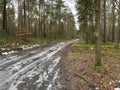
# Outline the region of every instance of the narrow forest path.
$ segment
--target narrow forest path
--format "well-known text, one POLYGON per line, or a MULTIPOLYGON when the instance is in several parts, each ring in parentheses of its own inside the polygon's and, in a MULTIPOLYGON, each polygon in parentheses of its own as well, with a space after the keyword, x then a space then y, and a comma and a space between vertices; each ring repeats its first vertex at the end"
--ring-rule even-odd
POLYGON ((60 70, 59 63, 61 58, 61 54, 58 53, 61 51, 61 53, 64 52, 64 49, 71 44, 77 41, 78 40, 71 40, 73 41, 61 42, 57 43, 49 46, 47 46, 43 48, 42 49, 38 47, 37 49, 28 50, 27 52, 20 52, 23 54, 17 55, 12 55, 8 57, 0 59, 0 90, 58 90, 60 87, 59 79, 59 75, 58 74, 60 70))

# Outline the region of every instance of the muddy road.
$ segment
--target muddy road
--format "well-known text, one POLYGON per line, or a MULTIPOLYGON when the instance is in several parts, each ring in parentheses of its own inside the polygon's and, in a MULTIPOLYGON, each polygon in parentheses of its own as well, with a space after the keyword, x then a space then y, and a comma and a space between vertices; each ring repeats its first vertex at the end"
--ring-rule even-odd
POLYGON ((62 50, 66 47, 72 43, 73 43, 78 40, 72 40, 74 41, 61 42, 45 47, 41 49, 37 48, 37 49, 28 50, 27 52, 22 51, 23 54, 17 55, 13 55, 3 58, 0 59, 0 90, 59 90, 61 87, 59 80, 59 76, 58 74, 60 70, 60 68, 58 65, 61 59, 61 58, 60 54, 57 54, 58 52, 62 50))

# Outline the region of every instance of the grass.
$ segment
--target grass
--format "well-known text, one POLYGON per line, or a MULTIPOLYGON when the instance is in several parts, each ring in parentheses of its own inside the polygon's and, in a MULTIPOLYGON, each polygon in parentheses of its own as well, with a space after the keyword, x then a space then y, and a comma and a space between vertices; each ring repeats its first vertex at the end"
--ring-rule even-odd
POLYGON ((107 66, 102 62, 101 62, 97 65, 93 65, 91 66, 91 70, 93 70, 93 71, 98 73, 102 73, 107 70, 107 66))
MULTIPOLYGON (((101 47, 101 51, 102 55, 107 55, 112 56, 110 55, 116 56, 120 56, 120 47, 116 47, 116 44, 115 43, 111 44, 113 43, 110 43, 106 44, 102 44, 101 47)), ((72 48, 71 51, 74 52, 79 52, 90 51, 92 54, 95 49, 94 44, 86 44, 81 41, 80 41, 76 43, 75 43, 72 48)))
POLYGON ((95 47, 91 44, 84 44, 84 43, 80 41, 76 43, 75 43, 72 48, 71 51, 74 52, 82 52, 86 50, 93 50, 93 47, 95 47))
MULTIPOLYGON (((95 65, 96 60, 95 59, 95 48, 93 44, 86 44, 81 41, 79 41, 72 46, 71 50, 68 54, 68 58, 67 62, 66 62, 68 66, 66 66, 69 72, 70 71, 72 73, 76 73, 82 77, 90 83, 96 85, 101 90, 113 90, 113 88, 117 87, 115 86, 120 87, 120 84, 118 81, 120 80, 120 51, 120 47, 116 47, 116 44, 114 43, 109 43, 103 44, 101 45, 102 59, 101 57, 102 62, 96 63, 99 65, 95 65), (110 82, 111 84, 111 85, 109 84, 110 82), (119 84, 117 84, 118 82, 119 84)), ((71 80, 73 86, 74 85, 76 88, 76 85, 78 85, 77 87, 79 87, 84 90, 88 90, 88 88, 83 86, 87 86, 81 79, 76 80, 76 77, 73 77, 71 80), (79 86, 78 84, 79 82, 79 86), (81 84, 82 86, 80 86, 81 84)), ((73 90, 77 90, 78 89, 74 88, 73 90)))

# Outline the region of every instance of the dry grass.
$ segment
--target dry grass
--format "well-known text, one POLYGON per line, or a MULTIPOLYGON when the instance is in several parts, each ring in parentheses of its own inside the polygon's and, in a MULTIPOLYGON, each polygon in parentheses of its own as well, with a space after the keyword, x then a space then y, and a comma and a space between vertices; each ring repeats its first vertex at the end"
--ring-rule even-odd
POLYGON ((115 87, 120 87, 120 81, 119 83, 120 77, 120 48, 117 48, 112 45, 102 45, 102 56, 103 66, 99 67, 95 67, 94 50, 94 46, 92 45, 87 45, 79 42, 75 44, 74 44, 71 50, 68 54, 68 58, 66 62, 67 64, 66 68, 70 74, 69 79, 70 83, 69 88, 71 90, 90 90, 94 88, 94 89, 98 87, 99 89, 100 90, 114 90, 115 87))

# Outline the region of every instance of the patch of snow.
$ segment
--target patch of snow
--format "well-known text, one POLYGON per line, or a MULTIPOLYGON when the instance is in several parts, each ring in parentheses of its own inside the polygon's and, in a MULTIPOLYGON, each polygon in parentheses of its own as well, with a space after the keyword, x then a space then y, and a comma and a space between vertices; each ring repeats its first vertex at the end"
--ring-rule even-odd
POLYGON ((7 49, 5 48, 1 48, 1 50, 5 51, 7 49))
POLYGON ((46 82, 48 78, 48 75, 46 71, 43 73, 43 78, 46 82))
POLYGON ((112 82, 109 82, 110 85, 112 85, 112 82))
POLYGON ((92 48, 91 46, 90 50, 94 50, 93 46, 92 48))
POLYGON ((22 45, 18 47, 21 48, 24 50, 32 49, 32 48, 40 46, 39 44, 36 44, 32 45, 22 45))
POLYGON ((8 52, 3 52, 2 55, 6 55, 18 52, 16 51, 12 50, 8 52))
POLYGON ((11 70, 13 74, 14 73, 21 69, 22 67, 22 66, 21 62, 17 62, 19 63, 14 64, 11 69, 10 72, 11 70))
POLYGON ((31 78, 35 76, 35 75, 39 75, 39 72, 37 71, 32 71, 34 70, 31 71, 27 73, 27 77, 31 78))
POLYGON ((48 68, 48 73, 51 73, 54 69, 55 65, 56 67, 59 62, 61 58, 61 57, 56 58, 58 59, 53 60, 53 62, 48 68))
POLYGON ((95 90, 99 90, 99 88, 97 87, 95 87, 95 90))
POLYGON ((118 88, 114 88, 114 90, 120 90, 120 88, 116 87, 118 88))
POLYGON ((16 44, 19 45, 19 43, 16 44))
POLYGON ((13 46, 17 43, 12 43, 12 47, 13 46))
POLYGON ((43 81, 43 77, 40 73, 39 78, 36 82, 37 83, 42 83, 43 81))
MULTIPOLYGON (((45 62, 48 60, 49 60, 49 58, 59 51, 59 49, 56 51, 52 52, 45 57, 41 59, 43 60, 39 60, 39 59, 36 61, 28 65, 22 69, 19 70, 19 71, 12 75, 12 76, 2 83, 0 83, 0 87, 3 87, 3 89, 6 85, 5 83, 11 84, 9 83, 13 82, 13 80, 17 79, 19 76, 25 73, 34 67, 36 64, 37 63, 41 62, 42 65, 42 61, 45 62), (3 86, 4 84, 5 86, 3 86)), ((43 78, 46 79, 48 77, 46 76, 43 78)), ((44 74, 46 74, 45 72, 44 74)))
POLYGON ((54 75, 54 76, 51 83, 48 85, 47 90, 54 90, 52 89, 54 84, 55 84, 55 80, 58 78, 58 74, 60 70, 59 68, 54 75))
POLYGON ((6 52, 3 52, 2 55, 8 55, 10 53, 6 52))

